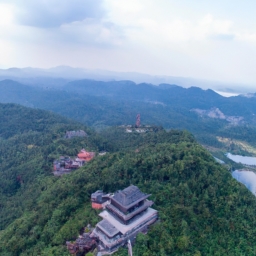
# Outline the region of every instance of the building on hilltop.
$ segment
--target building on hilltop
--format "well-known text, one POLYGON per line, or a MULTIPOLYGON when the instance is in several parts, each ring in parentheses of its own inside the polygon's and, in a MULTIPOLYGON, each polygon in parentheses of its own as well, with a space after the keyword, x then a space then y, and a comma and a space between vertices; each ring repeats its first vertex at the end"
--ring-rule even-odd
POLYGON ((103 218, 90 233, 85 233, 81 236, 73 243, 67 242, 67 247, 70 253, 81 253, 88 252, 89 248, 94 248, 96 242, 97 246, 98 255, 109 255, 117 251, 122 246, 128 245, 129 254, 132 255, 132 251, 131 242, 134 242, 138 233, 146 233, 149 226, 158 220, 158 212, 151 208, 153 201, 148 200, 149 194, 146 194, 140 191, 138 187, 132 185, 113 194, 105 194, 100 189, 91 195, 92 207, 96 209, 104 209, 99 215, 103 218))
POLYGON ((100 156, 103 156, 107 154, 107 151, 101 151, 97 154, 100 156))
POLYGON ((67 247, 69 251, 72 255, 75 255, 80 252, 87 253, 91 251, 97 247, 97 240, 94 240, 96 239, 90 237, 91 232, 87 233, 84 233, 77 238, 75 242, 76 243, 66 242, 67 247))
POLYGON ((86 137, 88 136, 86 132, 82 130, 77 130, 79 131, 67 131, 64 137, 64 138, 69 139, 73 138, 74 137, 86 137))
POLYGON ((99 190, 95 192, 96 193, 91 194, 91 198, 92 206, 93 209, 103 209, 106 205, 107 204, 109 199, 109 195, 104 194, 102 190, 99 190))
POLYGON ((77 158, 74 159, 70 157, 66 156, 64 157, 62 156, 58 159, 54 160, 53 165, 53 174, 56 176, 60 176, 64 174, 67 174, 85 165, 87 161, 88 162, 91 161, 95 156, 95 152, 88 152, 84 149, 83 149, 78 153, 77 158))
MULTIPOLYGON (((98 223, 91 236, 97 238, 99 242, 98 245, 98 250, 103 254, 111 254, 119 249, 119 247, 127 244, 129 240, 134 241, 139 232, 146 232, 149 226, 155 222, 158 218, 158 212, 150 207, 153 205, 153 201, 147 199, 150 195, 141 192, 138 187, 132 185, 121 191, 117 191, 114 195, 105 195, 105 199, 108 196, 108 200, 104 207, 104 211, 98 215, 104 219, 98 223)), ((95 194, 92 194, 92 202, 93 202, 95 194)))
POLYGON ((83 149, 78 153, 77 157, 78 155, 78 158, 83 160, 87 162, 91 160, 95 157, 95 152, 88 152, 84 149, 83 149))

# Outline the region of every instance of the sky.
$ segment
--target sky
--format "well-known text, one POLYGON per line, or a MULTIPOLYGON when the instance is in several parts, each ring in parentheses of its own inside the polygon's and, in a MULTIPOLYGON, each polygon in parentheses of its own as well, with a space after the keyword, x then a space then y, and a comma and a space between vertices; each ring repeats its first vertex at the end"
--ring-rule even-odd
POLYGON ((154 75, 161 75, 187 77, 236 83, 244 83, 252 86, 256 85, 256 21, 255 16, 256 0, 178 0, 35 0, 0 0, 0 68, 19 67, 29 67, 48 68, 60 65, 65 65, 90 69, 98 69, 127 72, 136 72, 154 75))

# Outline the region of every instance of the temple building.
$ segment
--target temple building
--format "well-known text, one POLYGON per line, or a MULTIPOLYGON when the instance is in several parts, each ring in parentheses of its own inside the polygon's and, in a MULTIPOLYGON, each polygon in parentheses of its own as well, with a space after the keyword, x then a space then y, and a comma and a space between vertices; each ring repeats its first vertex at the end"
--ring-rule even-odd
POLYGON ((89 233, 84 233, 77 238, 75 242, 76 243, 66 242, 67 247, 69 251, 72 255, 76 255, 80 252, 87 253, 91 251, 97 247, 97 240, 94 240, 96 239, 90 237, 90 233, 91 235, 90 231, 89 233))
POLYGON ((91 160, 95 157, 95 152, 89 152, 84 149, 83 149, 78 153, 77 157, 78 155, 78 158, 87 162, 91 160))
POLYGON ((95 156, 95 152, 89 152, 84 149, 82 149, 78 154, 76 158, 75 159, 68 156, 62 156, 58 159, 54 160, 53 165, 53 174, 56 176, 62 176, 63 174, 67 174, 83 166, 88 162, 92 160, 95 156))
POLYGON ((91 198, 92 206, 93 209, 102 209, 108 204, 109 196, 109 195, 104 194, 102 190, 99 190, 95 192, 96 193, 91 194, 91 198))
POLYGON ((69 139, 76 137, 86 137, 88 136, 86 132, 82 130, 79 130, 75 131, 67 131, 64 137, 64 138, 69 139))
POLYGON ((136 235, 140 232, 146 232, 149 226, 155 222, 158 218, 158 212, 151 208, 154 202, 147 199, 150 195, 141 192, 138 187, 132 185, 111 195, 104 195, 102 191, 98 191, 92 194, 92 203, 102 203, 104 210, 99 215, 104 219, 96 225, 96 227, 90 236, 98 239, 98 251, 102 253, 102 255, 107 254, 111 254, 118 250, 119 246, 127 245, 128 241, 133 241, 136 239, 136 235), (98 200, 97 195, 99 195, 98 200))

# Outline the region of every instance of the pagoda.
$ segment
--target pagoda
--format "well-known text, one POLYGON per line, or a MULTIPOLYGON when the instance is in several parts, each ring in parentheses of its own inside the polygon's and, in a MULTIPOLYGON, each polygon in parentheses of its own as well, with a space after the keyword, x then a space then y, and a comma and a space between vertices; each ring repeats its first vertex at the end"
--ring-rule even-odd
POLYGON ((133 241, 136 239, 136 235, 140 232, 145 233, 150 225, 154 223, 158 218, 158 212, 151 208, 154 202, 147 199, 150 195, 141 192, 138 187, 132 185, 113 194, 105 194, 101 191, 92 194, 92 204, 98 203, 103 205, 103 211, 98 215, 104 219, 98 223, 90 236, 98 239, 98 250, 102 255, 115 253, 120 246, 127 245, 128 241, 133 241))

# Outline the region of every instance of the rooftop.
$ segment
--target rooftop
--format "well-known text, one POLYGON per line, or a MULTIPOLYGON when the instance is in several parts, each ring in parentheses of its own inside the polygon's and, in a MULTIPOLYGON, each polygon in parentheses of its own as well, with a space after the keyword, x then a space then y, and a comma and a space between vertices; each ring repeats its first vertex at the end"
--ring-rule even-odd
POLYGON ((121 223, 114 217, 106 211, 106 210, 99 214, 99 216, 106 220, 112 225, 119 231, 123 234, 125 234, 133 229, 138 226, 145 221, 149 219, 154 215, 157 214, 157 211, 151 208, 148 208, 145 214, 130 224, 129 225, 125 225, 121 223))
POLYGON ((116 215, 117 213, 117 216, 125 221, 129 220, 130 219, 144 210, 153 205, 153 201, 150 201, 146 200, 146 202, 141 206, 136 209, 132 212, 131 213, 125 214, 122 212, 117 208, 111 204, 106 205, 106 208, 112 210, 116 215))
POLYGON ((97 226, 105 233, 110 237, 112 237, 119 233, 119 230, 115 228, 116 227, 112 225, 108 220, 104 219, 98 223, 97 226))
POLYGON ((130 185, 130 186, 121 191, 117 191, 112 198, 112 200, 125 207, 128 208, 132 206, 138 202, 145 199, 149 197, 150 195, 142 193, 138 187, 133 185, 130 185))

